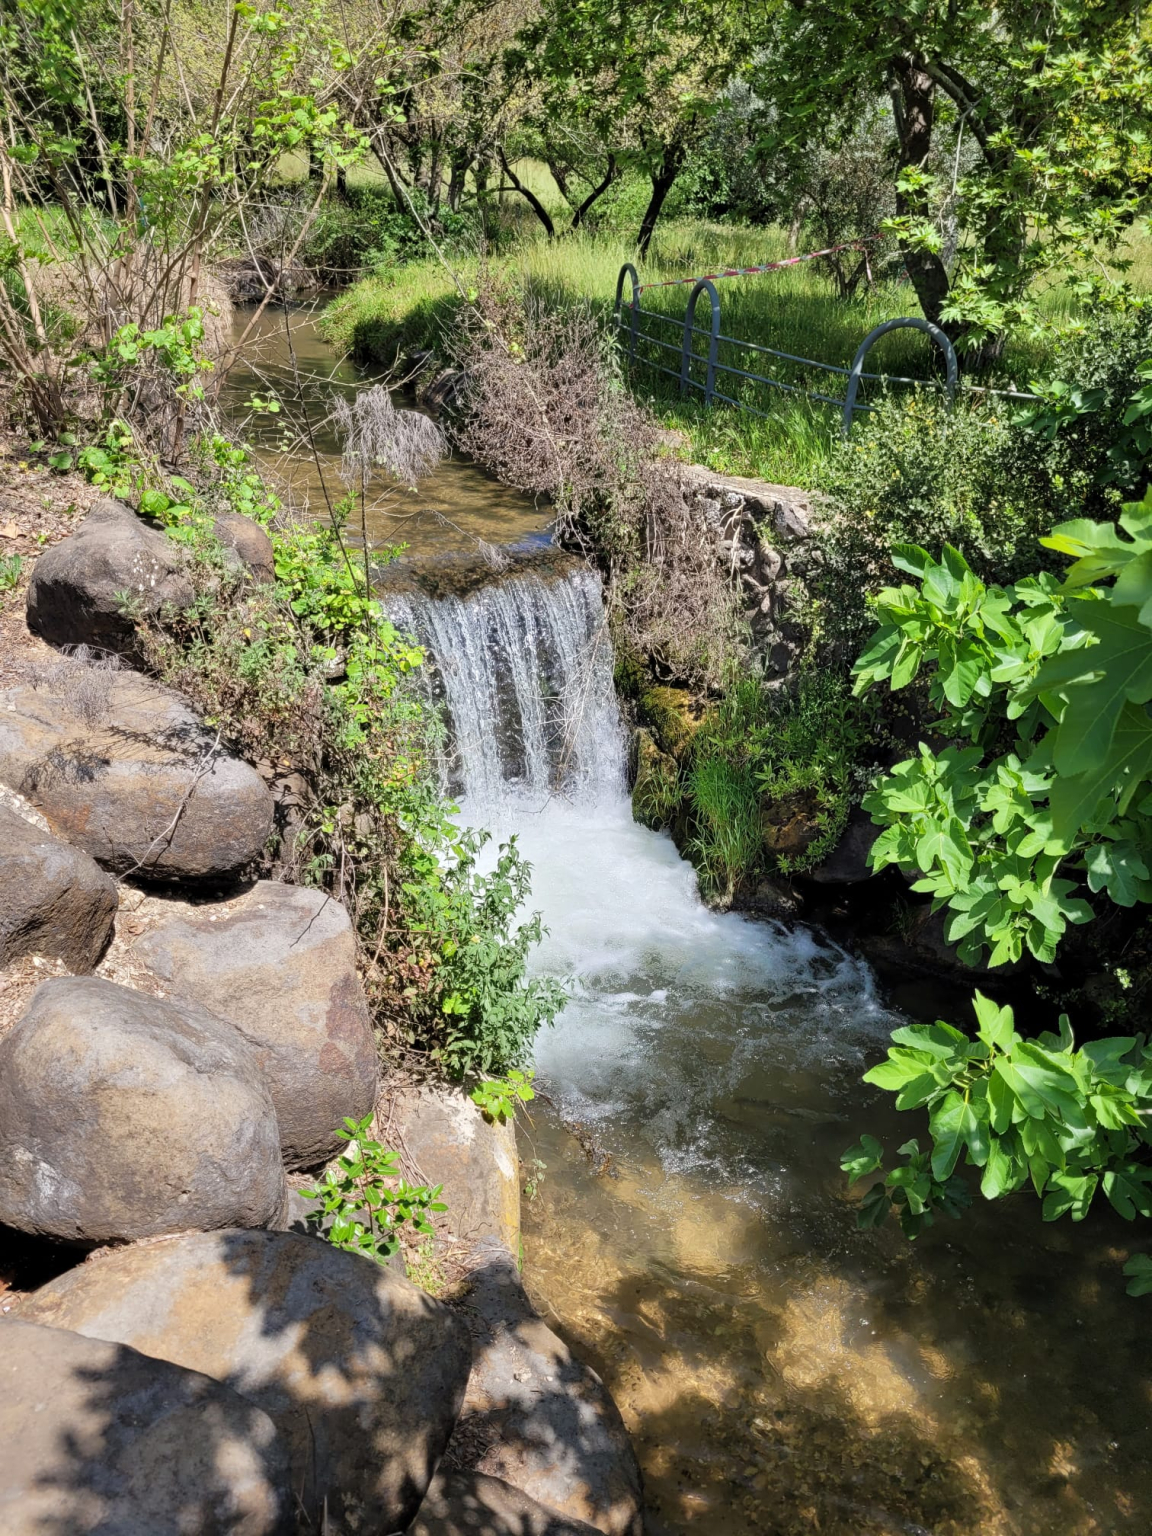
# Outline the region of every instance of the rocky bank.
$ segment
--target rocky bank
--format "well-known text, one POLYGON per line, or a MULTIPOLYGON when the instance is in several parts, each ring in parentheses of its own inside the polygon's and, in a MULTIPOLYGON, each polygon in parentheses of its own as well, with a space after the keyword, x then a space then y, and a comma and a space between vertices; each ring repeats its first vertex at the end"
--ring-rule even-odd
MULTIPOLYGON (((272 826, 271 796, 254 767, 230 755, 184 700, 137 672, 121 594, 131 592, 143 611, 189 599, 178 548, 120 504, 77 493, 45 526, 32 470, 0 458, 0 533, 26 555, 31 579, 0 599, 0 1277, 13 1272, 17 1252, 31 1281, 0 1292, 0 1529, 10 1536, 56 1531, 74 1536, 273 1536, 322 1531, 329 1536, 579 1536, 641 1536, 640 1474, 621 1419, 602 1383, 533 1312, 519 1279, 519 1178, 514 1129, 488 1123, 463 1091, 382 1082, 347 912, 322 892, 250 876, 272 826), (304 1219, 294 1185, 333 1156, 342 1119, 369 1116, 414 1181, 441 1183, 463 1303, 447 1306, 395 1269, 330 1246, 304 1219)), ((269 579, 270 556, 256 527, 219 531, 255 581, 269 579)))

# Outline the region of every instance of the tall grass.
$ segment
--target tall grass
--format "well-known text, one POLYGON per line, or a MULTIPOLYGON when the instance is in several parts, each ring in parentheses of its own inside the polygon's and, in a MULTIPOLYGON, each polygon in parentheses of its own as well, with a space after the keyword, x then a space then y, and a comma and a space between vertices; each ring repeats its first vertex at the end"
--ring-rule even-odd
MULTIPOLYGON (((669 427, 684 435, 683 453, 722 472, 758 475, 781 483, 811 483, 839 431, 840 410, 798 391, 814 391, 840 400, 856 347, 871 328, 893 318, 919 315, 919 306, 891 248, 873 250, 873 281, 851 299, 840 299, 816 261, 749 278, 718 278, 722 332, 716 388, 757 414, 722 404, 707 407, 696 390, 681 398, 678 381, 652 365, 662 364, 676 374, 689 285, 646 287, 640 305, 660 319, 645 317, 628 381, 669 427), (737 343, 750 343, 843 370, 837 373, 751 350, 737 343), (739 368, 773 378, 781 388, 746 380, 722 368, 739 368)), ((326 333, 337 345, 364 358, 391 363, 404 348, 437 346, 451 327, 460 297, 450 274, 438 260, 430 258, 366 279, 333 303, 323 320, 326 333)), ((631 239, 622 233, 580 231, 549 242, 538 227, 523 223, 513 249, 493 260, 548 305, 585 304, 610 319, 619 270, 636 256, 631 239)), ((785 232, 683 220, 660 226, 640 278, 646 284, 783 260, 788 254, 785 232)), ((924 333, 909 329, 889 333, 871 350, 866 367, 873 374, 921 379, 931 388, 942 387, 941 355, 924 333)), ((1041 339, 1012 340, 994 374, 979 383, 1021 388, 1044 370, 1049 350, 1041 339)), ((1134 286, 1152 288, 1152 241, 1132 243, 1134 286)), ((1042 306, 1055 322, 1074 314, 1075 296, 1057 285, 1043 295, 1042 306)), ((461 284, 466 290, 476 276, 477 256, 452 258, 461 284)), ((858 400, 873 405, 889 385, 876 379, 864 383, 858 400)), ((693 377, 702 381, 706 338, 696 336, 693 377)), ((704 297, 697 306, 696 325, 706 326, 708 306, 704 297)), ((533 189, 545 192, 546 168, 540 167, 533 189)))

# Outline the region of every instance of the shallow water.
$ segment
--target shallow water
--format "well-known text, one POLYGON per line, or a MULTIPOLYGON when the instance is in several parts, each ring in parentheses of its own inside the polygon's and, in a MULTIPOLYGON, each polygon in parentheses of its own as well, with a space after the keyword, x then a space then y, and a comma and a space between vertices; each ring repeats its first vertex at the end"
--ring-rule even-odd
MULTIPOLYGON (((381 373, 337 358, 315 328, 316 309, 308 305, 290 309, 268 306, 245 347, 243 362, 230 371, 219 401, 228 419, 254 448, 261 463, 291 501, 321 515, 347 491, 339 476, 340 444, 328 416, 335 393, 351 396, 359 385, 378 381, 381 373), (252 412, 247 402, 273 394, 282 406, 278 414, 252 412)), ((406 544, 413 555, 471 552, 484 543, 514 544, 545 539, 550 510, 508 489, 465 457, 452 453, 415 491, 380 480, 369 491, 366 518, 370 548, 406 544)), ((237 309, 233 335, 238 339, 251 317, 251 310, 237 309)))
MULTIPOLYGON (((625 752, 593 576, 581 571, 546 582, 527 576, 444 600, 417 591, 383 597, 430 648, 433 680, 456 736, 444 777, 464 794, 465 818, 518 838, 534 869, 533 900, 551 929, 533 964, 570 982, 571 1001, 535 1051, 542 1095, 520 1144, 531 1196, 524 1205, 525 1278, 540 1309, 607 1381, 627 1421, 644 1471, 650 1536, 1121 1536, 1152 1533, 1152 1367, 1145 1344, 1150 1304, 1126 1298, 1120 1268, 1135 1233, 1105 1211, 1080 1227, 1043 1225, 1031 1197, 976 1208, 908 1245, 896 1230, 859 1234, 838 1162, 841 1151, 868 1129, 894 1148, 920 1127, 859 1082, 894 1021, 866 968, 815 932, 713 914, 698 901, 693 874, 668 839, 634 824, 624 788, 625 752)), ((526 505, 464 464, 453 468, 456 524, 509 543, 524 536, 526 505)), ((435 551, 444 524, 418 519, 435 551)))
POLYGON ((1152 1380, 1145 1309, 1125 1296, 1118 1263, 1130 1230, 1106 1218, 1081 1228, 1042 1226, 1032 1200, 976 1210, 908 1245, 897 1231, 859 1234, 838 1166, 840 1151, 868 1128, 894 1146, 912 1132, 858 1081, 892 1024, 865 970, 817 935, 707 912, 671 842, 634 824, 622 799, 595 807, 517 803, 504 809, 535 869, 534 898, 551 928, 537 965, 573 979, 573 1002, 537 1046, 538 1073, 551 1102, 537 1111, 521 1152, 538 1192, 524 1206, 525 1275, 536 1302, 612 1387, 633 1435, 645 1474, 652 1536, 683 1532, 938 1536, 1074 1536, 1152 1531, 1152 1380))

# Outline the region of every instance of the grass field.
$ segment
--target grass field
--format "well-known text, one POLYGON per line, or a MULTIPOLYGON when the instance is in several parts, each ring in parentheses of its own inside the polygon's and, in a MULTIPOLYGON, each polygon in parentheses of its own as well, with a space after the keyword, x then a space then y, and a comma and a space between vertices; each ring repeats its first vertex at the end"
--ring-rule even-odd
MULTIPOLYGON (((635 392, 647 399, 664 422, 687 433, 694 458, 724 472, 757 474, 784 483, 809 482, 839 430, 840 410, 800 395, 718 374, 716 387, 763 414, 755 415, 722 404, 706 407, 697 392, 681 400, 678 383, 647 364, 662 363, 676 372, 689 285, 647 289, 640 304, 665 319, 643 318, 643 331, 676 350, 641 341, 630 377, 635 392)), ((722 335, 846 369, 860 341, 873 326, 920 310, 907 282, 887 276, 851 300, 841 300, 814 262, 759 276, 718 279, 722 335)), ((457 281, 465 291, 477 279, 478 258, 466 254, 423 260, 366 278, 332 303, 322 324, 334 344, 361 357, 391 365, 406 348, 442 346, 461 302, 457 281)), ((524 288, 552 306, 585 303, 610 319, 619 269, 635 252, 626 235, 579 233, 548 242, 527 225, 509 253, 491 263, 522 281, 524 288)), ((641 280, 651 282, 779 260, 788 254, 783 232, 682 221, 659 227, 641 280)), ((869 353, 868 371, 938 381, 939 357, 929 338, 907 329, 887 335, 869 353)), ((719 362, 772 376, 782 384, 843 398, 845 377, 721 343, 719 362)), ((1009 346, 996 378, 980 381, 1022 388, 1044 369, 1046 348, 1037 342, 1009 346)), ((1056 287, 1044 299, 1054 320, 1068 312, 1069 296, 1056 287)), ((883 386, 866 384, 859 398, 866 402, 883 386)), ((696 325, 707 324, 707 301, 700 301, 696 325)))

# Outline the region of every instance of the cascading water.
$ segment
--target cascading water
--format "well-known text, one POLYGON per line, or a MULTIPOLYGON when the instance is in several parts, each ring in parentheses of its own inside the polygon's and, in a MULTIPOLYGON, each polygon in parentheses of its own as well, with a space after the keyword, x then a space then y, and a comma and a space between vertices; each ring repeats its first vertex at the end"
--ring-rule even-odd
POLYGON ((584 569, 544 578, 519 570, 461 596, 384 593, 391 615, 426 644, 451 731, 445 771, 468 821, 517 838, 533 867, 533 899, 550 930, 533 963, 568 980, 571 1002, 536 1044, 538 1076, 559 1116, 535 1104, 520 1147, 539 1197, 524 1204, 526 1278, 540 1307, 604 1375, 621 1405, 645 1472, 649 1536, 1026 1536, 1141 1536, 1152 1527, 1152 1461, 1140 1306, 1125 1299, 1108 1246, 1042 1223, 1031 1205, 979 1210, 922 1236, 913 1249, 893 1231, 857 1233, 838 1165, 840 1152, 867 1129, 894 1148, 917 1128, 861 1087, 860 1071, 891 1025, 864 967, 817 934, 709 912, 670 840, 633 823, 625 786, 625 752, 598 581, 584 569))
MULTIPOLYGON (((495 579, 464 596, 429 597, 422 592, 384 593, 391 619, 418 637, 429 653, 431 677, 448 714, 447 784, 459 795, 464 818, 503 836, 514 832, 533 867, 533 904, 542 910, 549 932, 533 963, 568 979, 572 997, 560 1020, 537 1043, 537 1064, 568 1115, 603 1122, 606 1136, 639 1121, 666 1169, 694 1163, 739 1184, 753 1175, 745 1126, 735 1134, 716 1109, 718 1090, 738 1097, 749 1072, 762 1072, 785 1036, 789 1051, 859 1061, 863 1044, 879 1039, 885 1018, 866 971, 825 940, 709 911, 697 896, 693 872, 668 839, 633 822, 626 786, 626 741, 614 692, 612 655, 598 576, 575 562, 561 574, 542 579, 529 572, 495 579)), ((768 1194, 762 1179, 739 1196, 758 1200, 768 1194)))
POLYGON ((500 813, 511 797, 528 797, 542 802, 555 793, 583 802, 624 792, 623 740, 613 689, 613 662, 598 578, 578 566, 563 577, 544 581, 532 575, 511 575, 484 585, 466 597, 395 593, 385 595, 389 613, 396 625, 417 635, 430 654, 433 682, 444 695, 449 736, 444 773, 450 787, 465 798, 471 814, 500 813))

